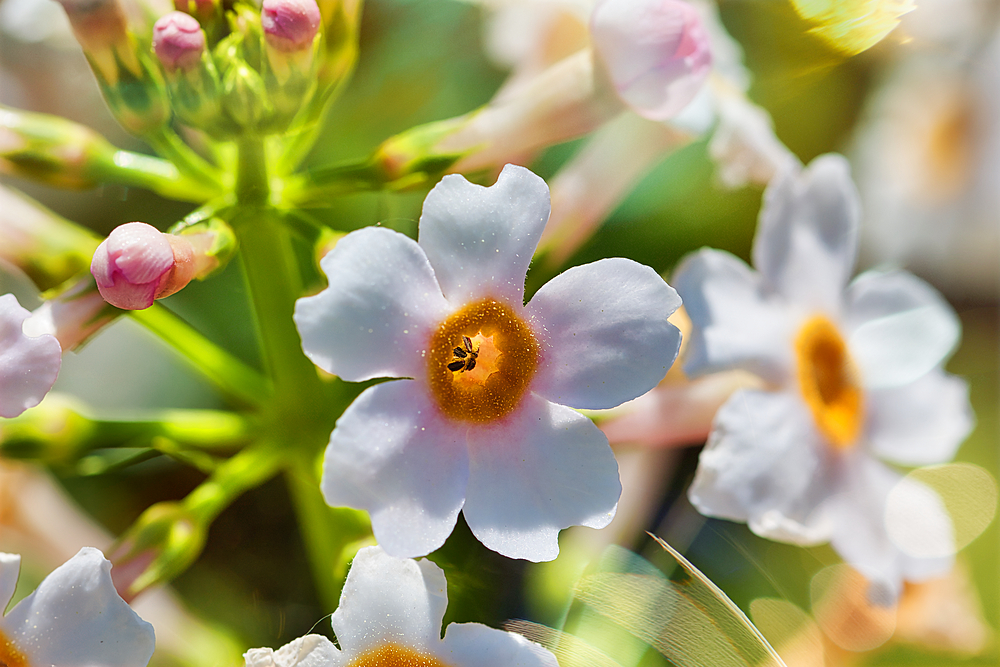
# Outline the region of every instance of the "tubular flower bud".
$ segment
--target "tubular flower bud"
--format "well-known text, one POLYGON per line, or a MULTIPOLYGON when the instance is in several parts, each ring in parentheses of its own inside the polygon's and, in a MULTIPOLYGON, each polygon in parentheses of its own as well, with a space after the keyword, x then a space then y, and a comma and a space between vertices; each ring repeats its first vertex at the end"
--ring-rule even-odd
POLYGON ((109 85, 116 85, 119 78, 119 64, 123 65, 136 76, 141 76, 141 67, 136 54, 134 39, 129 33, 125 14, 121 5, 117 0, 99 0, 95 2, 87 2, 83 0, 60 0, 71 24, 74 34, 95 71, 109 85))
POLYGON ((205 49, 206 40, 198 22, 194 17, 176 10, 161 17, 156 22, 153 29, 153 48, 157 57, 167 71, 172 72, 176 70, 188 71, 197 66, 205 49))
POLYGON ((91 269, 101 294, 107 301, 118 308, 136 310, 148 308, 155 299, 166 297, 180 290, 195 276, 194 250, 187 239, 162 233, 146 223, 134 222, 116 228, 95 252, 91 269))
POLYGON ((595 9, 591 21, 591 33, 597 58, 621 99, 634 111, 645 118, 660 121, 668 119, 680 112, 697 94, 710 71, 712 59, 708 36, 695 9, 681 0, 602 0, 595 9))
POLYGON ((319 8, 315 0, 264 0, 261 13, 261 23, 268 46, 274 49, 285 52, 295 52, 310 48, 317 33, 321 19, 319 8))

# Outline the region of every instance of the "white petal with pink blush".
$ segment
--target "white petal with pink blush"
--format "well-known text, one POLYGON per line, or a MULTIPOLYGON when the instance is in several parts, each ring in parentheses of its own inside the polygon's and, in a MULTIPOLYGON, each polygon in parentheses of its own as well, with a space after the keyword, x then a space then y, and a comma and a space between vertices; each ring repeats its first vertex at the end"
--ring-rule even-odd
POLYGON ((430 667, 558 667, 555 656, 544 648, 518 635, 473 623, 450 623, 441 640, 441 627, 447 604, 447 584, 443 571, 433 562, 398 559, 388 555, 379 547, 366 547, 357 552, 344 585, 339 607, 332 616, 332 625, 339 644, 339 649, 324 637, 309 635, 295 640, 279 650, 253 649, 245 654, 246 667, 334 667, 363 664, 418 664, 430 667))
POLYGON ((12 294, 0 295, 0 417, 14 418, 25 410, 38 404, 51 388, 57 378, 61 363, 62 348, 56 338, 48 333, 31 337, 24 332, 24 323, 32 314, 23 308, 12 294))
POLYGON ((680 334, 666 319, 681 303, 675 292, 654 271, 625 259, 606 260, 570 270, 541 289, 526 307, 523 302, 525 272, 548 216, 548 189, 543 180, 522 167, 507 165, 492 188, 470 184, 459 176, 448 176, 428 194, 420 222, 418 244, 390 230, 363 230, 347 235, 321 263, 331 282, 325 291, 297 302, 295 317, 306 354, 326 370, 352 380, 386 375, 412 378, 367 389, 338 421, 327 450, 322 489, 329 503, 368 510, 376 536, 389 553, 399 556, 423 555, 442 545, 464 505, 466 522, 481 541, 503 555, 537 561, 556 557, 558 530, 573 525, 605 525, 614 514, 620 490, 616 464, 603 435, 593 424, 567 407, 612 407, 647 392, 662 379, 679 350, 680 334))
MULTIPOLYGON (((118 596, 110 576, 111 564, 97 549, 86 547, 43 580, 36 590, 18 603, 0 622, 0 664, 63 667, 82 665, 100 665, 104 667, 143 667, 152 657, 155 642, 153 627, 143 620, 118 596)), ((13 593, 10 572, 15 579, 20 560, 0 553, 0 610, 6 607, 13 593)))

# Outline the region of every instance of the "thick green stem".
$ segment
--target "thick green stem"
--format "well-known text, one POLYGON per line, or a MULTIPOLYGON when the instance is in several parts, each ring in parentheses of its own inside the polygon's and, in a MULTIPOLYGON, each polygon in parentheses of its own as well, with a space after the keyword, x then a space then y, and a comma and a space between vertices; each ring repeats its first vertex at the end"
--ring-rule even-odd
POLYGON ((271 394, 271 390, 266 379, 230 354, 211 342, 176 315, 158 303, 147 309, 129 312, 134 319, 161 338, 183 356, 193 367, 211 381, 230 399, 242 404, 256 407, 264 403, 271 394))
POLYGON ((347 508, 330 508, 322 496, 317 475, 309 457, 303 456, 285 473, 299 520, 299 525, 319 595, 324 607, 331 610, 337 607, 346 572, 347 561, 352 557, 355 550, 349 548, 360 540, 371 539, 370 523, 364 512, 347 508))

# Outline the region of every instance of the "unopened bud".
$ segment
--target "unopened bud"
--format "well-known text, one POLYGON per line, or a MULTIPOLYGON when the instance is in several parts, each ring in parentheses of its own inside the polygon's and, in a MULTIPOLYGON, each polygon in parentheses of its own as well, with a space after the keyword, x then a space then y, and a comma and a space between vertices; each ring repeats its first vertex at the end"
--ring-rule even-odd
POLYGON ((8 418, 17 416, 25 410, 38 404, 54 384, 60 368, 62 351, 57 340, 51 335, 30 336, 23 331, 23 323, 30 316, 30 312, 22 307, 11 293, 0 296, 0 416, 8 418))
POLYGON ((268 45, 283 52, 294 52, 310 48, 320 26, 321 16, 316 0, 264 0, 261 13, 261 22, 268 45))
POLYGON ((601 0, 595 8, 591 20, 591 34, 597 56, 618 95, 634 111, 645 118, 660 121, 673 117, 693 100, 709 74, 712 60, 708 36, 695 9, 681 0, 601 0))
POLYGON ((161 16, 153 26, 153 48, 157 57, 169 73, 176 70, 187 71, 197 66, 205 49, 206 39, 197 20, 188 14, 177 11, 161 16))
POLYGON ((101 294, 107 302, 121 309, 136 310, 148 308, 155 299, 166 297, 182 289, 194 276, 194 253, 189 241, 183 238, 163 233, 144 223, 134 222, 117 227, 95 251, 91 269, 101 294))

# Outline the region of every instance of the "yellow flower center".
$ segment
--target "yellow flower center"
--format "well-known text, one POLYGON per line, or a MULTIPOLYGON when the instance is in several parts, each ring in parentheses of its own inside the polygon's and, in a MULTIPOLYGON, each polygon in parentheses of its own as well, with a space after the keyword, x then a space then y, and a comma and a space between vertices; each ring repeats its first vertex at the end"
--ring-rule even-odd
POLYGON ((487 298, 464 307, 447 318, 432 337, 427 356, 429 385, 439 407, 445 415, 455 420, 482 423, 500 419, 515 409, 528 386, 538 364, 539 346, 529 328, 510 307, 492 299, 487 298))
POLYGON ((351 662, 349 667, 450 667, 432 656, 425 655, 408 648, 392 644, 386 644, 368 651, 351 662))
POLYGON ((863 396, 858 375, 844 342, 835 326, 823 316, 814 316, 801 327, 795 342, 799 380, 802 394, 813 415, 819 429, 837 448, 847 448, 854 444, 859 434, 863 421, 863 396))
POLYGON ((0 666, 7 667, 30 667, 27 658, 20 652, 12 641, 0 630, 0 666))

